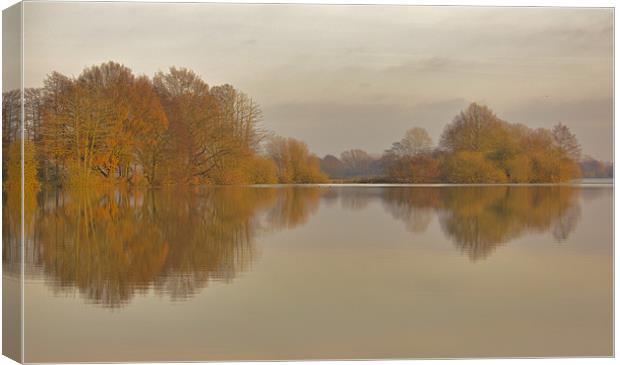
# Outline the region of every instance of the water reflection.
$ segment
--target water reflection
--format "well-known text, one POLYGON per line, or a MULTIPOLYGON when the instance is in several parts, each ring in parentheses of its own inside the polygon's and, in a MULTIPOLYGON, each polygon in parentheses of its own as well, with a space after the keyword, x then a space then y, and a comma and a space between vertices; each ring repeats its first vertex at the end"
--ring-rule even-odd
POLYGON ((499 246, 528 232, 542 232, 550 230, 557 241, 563 241, 574 230, 580 216, 580 208, 576 199, 578 190, 574 188, 565 186, 543 187, 483 187, 452 189, 442 196, 442 204, 445 208, 439 219, 443 230, 455 243, 463 251, 473 260, 485 258, 499 246))
POLYGON ((309 217, 318 210, 320 198, 325 194, 327 190, 316 187, 298 187, 279 188, 275 190, 270 189, 271 193, 275 193, 275 198, 267 212, 267 223, 268 227, 274 230, 289 229, 306 223, 309 217))
POLYGON ((414 189, 394 187, 394 188, 386 189, 383 195, 383 201, 386 209, 394 218, 404 222, 408 231, 415 233, 421 233, 426 230, 433 216, 441 205, 440 197, 442 192, 446 193, 447 189, 437 188, 422 187, 414 189))
MULTIPOLYGON (((21 277, 21 258, 22 252, 20 248, 21 236, 21 196, 22 192, 19 186, 3 186, 2 197, 3 201, 2 226, 3 243, 2 246, 3 274, 10 278, 17 279, 21 277)), ((32 264, 37 248, 33 241, 33 235, 35 211, 37 210, 37 191, 26 189, 24 193, 23 205, 24 211, 24 261, 26 264, 24 269, 26 274, 30 274, 34 266, 32 264)))
MULTIPOLYGON (((176 299, 188 298, 214 280, 229 282, 239 273, 248 269, 257 254, 254 245, 255 236, 263 228, 293 227, 304 222, 321 197, 317 187, 304 189, 292 187, 283 189, 226 187, 192 190, 108 191, 101 192, 61 191, 40 193, 37 211, 27 213, 31 220, 36 217, 34 228, 27 233, 32 239, 37 255, 26 262, 29 267, 41 270, 53 289, 59 293, 77 291, 91 302, 113 307, 127 303, 135 294, 152 289, 176 299), (260 220, 262 211, 268 213, 268 219, 260 220)), ((10 209, 5 216, 5 229, 3 233, 3 261, 9 264, 17 259, 10 252, 17 251, 19 239, 13 232, 18 226, 18 210, 10 209)))
MULTIPOLYGON (((354 212, 366 210, 372 202, 379 202, 390 216, 404 223, 413 238, 427 230, 435 217, 443 233, 472 261, 486 258, 498 247, 525 234, 535 232, 550 232, 557 241, 565 240, 574 230, 580 219, 579 188, 567 186, 539 187, 365 187, 361 188, 329 187, 226 187, 191 190, 106 191, 100 192, 40 192, 37 200, 26 204, 27 265, 33 270, 38 270, 57 294, 78 292, 89 301, 113 308, 128 303, 136 294, 152 290, 175 299, 188 298, 215 281, 230 282, 240 273, 248 270, 259 255, 255 242, 258 236, 306 224, 311 216, 322 209, 327 211, 339 207, 354 212)), ((14 266, 19 239, 15 233, 19 225, 18 209, 12 209, 10 197, 5 203, 3 239, 3 263, 9 268, 14 266)))
POLYGON ((412 189, 395 188, 387 190, 384 199, 386 208, 394 217, 403 221, 411 232, 420 233, 426 230, 433 215, 437 215, 441 228, 445 235, 453 241, 455 245, 473 261, 486 258, 499 246, 527 233, 551 231, 556 241, 563 241, 573 232, 580 218, 580 206, 577 199, 582 189, 569 186, 486 186, 437 188, 432 187, 412 189))

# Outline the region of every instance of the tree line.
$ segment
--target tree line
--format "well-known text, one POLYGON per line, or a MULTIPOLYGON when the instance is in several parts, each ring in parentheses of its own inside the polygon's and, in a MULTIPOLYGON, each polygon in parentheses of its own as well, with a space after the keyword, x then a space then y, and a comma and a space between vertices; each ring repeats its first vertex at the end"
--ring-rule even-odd
POLYGON ((445 128, 436 147, 427 131, 418 127, 408 130, 400 141, 395 142, 380 157, 372 156, 363 150, 355 149, 343 152, 339 157, 328 155, 321 160, 321 166, 332 178, 345 180, 408 183, 552 183, 566 182, 583 176, 590 177, 611 177, 612 169, 611 164, 594 160, 589 157, 581 160, 581 147, 576 137, 567 126, 559 123, 551 129, 532 129, 522 124, 510 123, 498 118, 490 108, 473 102, 455 117, 445 128))
MULTIPOLYGON (((345 150, 339 157, 328 155, 321 159, 312 153, 303 141, 274 135, 261 127, 262 113, 259 105, 249 96, 229 84, 210 86, 190 69, 172 67, 151 77, 134 75, 131 69, 112 61, 84 69, 76 78, 56 72, 49 73, 41 88, 24 89, 24 173, 27 186, 35 188, 42 184, 61 186, 127 185, 211 184, 225 185, 236 184, 315 183, 337 181, 412 183, 558 183, 581 177, 611 177, 613 166, 589 158, 581 159, 581 148, 575 136, 565 125, 559 124, 550 129, 534 129, 502 120, 488 107, 474 103, 459 113, 445 128, 436 147, 425 129, 414 127, 380 156, 373 156, 360 149, 345 150)), ((2 93, 4 187, 19 186, 20 168, 20 130, 21 94, 19 90, 2 93)))
MULTIPOLYGON (((49 183, 61 186, 85 186, 113 184, 239 184, 324 182, 328 178, 319 170, 319 158, 311 154, 306 144, 296 139, 279 137, 261 129, 262 113, 260 107, 252 98, 228 84, 211 87, 190 69, 172 67, 165 73, 160 71, 152 77, 134 75, 130 69, 118 63, 109 62, 87 68, 74 78, 55 72, 48 75, 42 88, 24 90, 24 171, 27 182, 34 184, 49 183)), ((21 100, 19 90, 3 94, 3 144, 7 184, 19 177, 19 116, 21 100)))

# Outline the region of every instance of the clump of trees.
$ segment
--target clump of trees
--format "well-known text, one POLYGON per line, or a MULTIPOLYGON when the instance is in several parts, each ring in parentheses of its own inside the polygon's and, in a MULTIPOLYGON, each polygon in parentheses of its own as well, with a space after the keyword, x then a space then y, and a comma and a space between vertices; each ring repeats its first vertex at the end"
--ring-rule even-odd
POLYGON ((583 178, 613 178, 613 164, 609 162, 600 161, 593 158, 589 156, 585 156, 582 160, 580 164, 583 178))
POLYGON ((320 159, 320 168, 333 179, 363 182, 378 178, 383 175, 383 167, 381 159, 371 155, 365 151, 360 149, 352 149, 341 152, 340 157, 332 155, 327 155, 322 159, 320 159))
MULTIPOLYGON (((166 72, 159 72, 152 78, 134 75, 130 69, 118 63, 108 62, 87 68, 77 77, 69 77, 54 71, 48 75, 42 89, 27 89, 25 97, 24 147, 33 152, 26 157, 25 166, 34 166, 39 181, 65 186, 85 186, 119 184, 244 184, 281 182, 294 183, 325 181, 326 177, 318 170, 318 160, 309 153, 306 144, 291 139, 287 146, 287 160, 283 162, 264 150, 274 142, 268 142, 266 133, 260 126, 262 115, 259 105, 250 97, 228 84, 211 87, 190 69, 172 67, 166 72)), ((11 151, 10 147, 20 141, 19 113, 21 100, 19 91, 4 94, 3 116, 7 122, 3 125, 3 145, 5 154, 11 151)), ((5 174, 11 171, 7 166, 18 164, 20 159, 9 156, 5 161, 5 174)))
POLYGON ((172 67, 166 72, 159 72, 152 78, 134 75, 130 69, 118 63, 109 62, 84 69, 76 78, 53 72, 47 76, 41 89, 24 89, 24 125, 23 142, 20 126, 22 94, 13 90, 3 94, 3 142, 5 187, 20 186, 21 157, 20 144, 24 146, 24 173, 29 190, 37 190, 40 182, 64 186, 131 185, 317 183, 335 179, 363 182, 430 183, 559 183, 580 177, 582 170, 587 177, 611 175, 612 165, 589 159, 581 160, 581 149, 576 137, 567 126, 559 124, 550 129, 535 129, 501 120, 486 106, 473 103, 460 113, 445 128, 436 147, 426 130, 417 127, 411 129, 380 156, 373 156, 360 149, 346 150, 338 157, 330 155, 320 159, 310 152, 307 145, 299 140, 271 135, 261 128, 262 114, 260 107, 252 98, 228 84, 211 87, 190 69, 172 67))
POLYGON ((386 166, 386 172, 389 178, 395 182, 422 183, 430 183, 440 181, 441 176, 440 163, 436 157, 432 147, 432 140, 427 131, 419 127, 415 127, 407 131, 404 137, 399 141, 394 143, 390 149, 386 150, 383 159, 386 166))
POLYGON ((304 142, 291 138, 286 138, 278 136, 273 136, 267 140, 266 149, 267 155, 274 164, 278 183, 288 184, 289 183, 319 183, 328 181, 328 177, 320 170, 320 161, 318 157, 310 153, 308 147, 304 142))
POLYGON ((579 161, 581 152, 580 146, 576 138, 565 125, 557 124, 552 130, 542 129, 532 129, 520 124, 512 124, 499 119, 487 106, 472 103, 468 108, 455 117, 452 123, 447 126, 442 134, 439 147, 445 161, 443 165, 443 174, 446 181, 456 183, 500 183, 504 182, 523 183, 552 183, 563 182, 580 177, 579 161))
MULTIPOLYGON (((4 188, 11 191, 16 194, 21 194, 21 179, 22 157, 21 143, 22 139, 20 127, 20 118, 22 106, 22 96, 18 89, 3 93, 2 104, 2 141, 4 188)), ((38 103, 40 98, 40 90, 29 88, 24 90, 24 110, 26 127, 24 135, 26 140, 23 144, 23 149, 24 185, 25 191, 29 191, 38 189, 39 183, 37 179, 37 168, 35 158, 35 148, 32 137, 31 132, 34 126, 33 121, 38 119, 39 113, 38 103)))
POLYGON ((356 171, 366 171, 368 176, 382 176, 375 181, 403 183, 552 183, 564 182, 581 177, 581 148, 575 136, 568 127, 560 123, 550 130, 541 128, 533 129, 521 124, 509 123, 498 118, 490 108, 473 102, 457 115, 451 123, 446 126, 441 136, 438 146, 434 147, 432 140, 426 130, 416 127, 407 131, 402 139, 394 143, 381 157, 373 158, 364 151, 355 150, 355 154, 344 152, 339 161, 333 156, 326 156, 322 163, 332 177, 349 177, 347 170, 351 156, 356 156, 355 160, 364 166, 375 166, 375 171, 368 173, 369 169, 360 168, 356 171))

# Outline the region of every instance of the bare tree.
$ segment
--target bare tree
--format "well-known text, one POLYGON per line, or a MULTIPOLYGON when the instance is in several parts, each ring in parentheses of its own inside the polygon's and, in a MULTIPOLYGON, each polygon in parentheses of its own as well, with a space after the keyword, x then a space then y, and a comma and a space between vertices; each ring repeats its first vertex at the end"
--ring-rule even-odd
POLYGON ((554 144, 561 152, 565 154, 576 162, 580 161, 581 153, 581 147, 577 140, 576 136, 571 132, 569 128, 561 123, 554 126, 551 133, 552 133, 554 144))
POLYGON ((345 167, 345 173, 350 176, 355 176, 368 174, 371 165, 374 160, 368 153, 362 150, 358 149, 353 149, 342 152, 340 158, 345 167))

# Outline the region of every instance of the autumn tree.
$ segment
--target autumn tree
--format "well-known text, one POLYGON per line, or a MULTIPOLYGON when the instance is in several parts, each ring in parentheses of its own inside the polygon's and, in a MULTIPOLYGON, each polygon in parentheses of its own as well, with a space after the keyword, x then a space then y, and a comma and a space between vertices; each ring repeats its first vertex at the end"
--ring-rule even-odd
POLYGON ((21 100, 21 90, 12 90, 11 91, 3 92, 2 97, 2 133, 3 143, 7 145, 17 140, 21 132, 20 130, 21 100))
POLYGON ((134 124, 132 127, 134 140, 134 149, 137 162, 141 165, 145 177, 149 184, 153 185, 160 182, 160 171, 165 158, 165 151, 167 140, 168 118, 157 94, 154 89, 150 80, 146 77, 138 77, 134 83, 131 94, 131 108, 133 115, 134 124))
POLYGON ((236 153, 240 147, 240 141, 235 135, 235 125, 226 118, 225 112, 219 113, 217 100, 209 91, 209 86, 193 71, 183 68, 179 69, 172 67, 167 74, 160 72, 155 75, 153 82, 168 115, 170 138, 169 153, 172 157, 169 167, 173 180, 189 183, 210 182, 217 170, 223 168, 225 158, 236 153))
POLYGON ((211 93, 217 102, 218 108, 218 117, 222 123, 230 124, 233 135, 240 141, 243 147, 249 150, 255 150, 266 135, 260 128, 259 124, 262 120, 262 111, 257 103, 246 94, 236 89, 231 85, 227 84, 221 86, 216 86, 211 89, 211 93))
POLYGON ((507 177, 503 171, 486 158, 481 152, 467 151, 460 151, 447 157, 443 167, 443 173, 447 182, 454 183, 503 183, 507 182, 507 177))
POLYGON ((393 143, 392 147, 388 151, 398 156, 413 156, 424 153, 429 153, 432 148, 432 139, 425 129, 419 127, 415 127, 408 130, 400 141, 393 143))
POLYGON ((459 113, 450 124, 446 126, 441 136, 440 143, 441 148, 450 152, 467 151, 486 153, 501 145, 502 141, 499 137, 503 135, 503 123, 488 107, 476 103, 472 103, 464 110, 459 113))
POLYGON ((138 126, 137 115, 132 112, 132 99, 131 95, 135 78, 130 69, 120 64, 112 62, 108 62, 85 69, 76 80, 77 88, 80 92, 79 95, 92 100, 92 119, 91 124, 93 133, 101 133, 101 141, 94 142, 92 146, 97 145, 88 157, 94 165, 95 169, 106 178, 118 177, 122 179, 129 179, 131 175, 131 163, 134 144, 137 138, 136 131, 138 126))
POLYGON ((41 108, 43 100, 42 95, 43 90, 40 88, 26 88, 24 91, 24 139, 28 141, 39 141, 38 131, 40 130, 42 119, 41 112, 42 108, 41 108))
MULTIPOLYGON (((44 89, 30 92, 41 105, 34 104, 28 113, 33 137, 41 148, 37 150, 41 175, 44 180, 81 185, 95 183, 139 183, 143 181, 153 185, 168 183, 180 184, 199 183, 231 184, 272 181, 273 177, 266 176, 274 171, 273 163, 257 154, 265 134, 260 127, 262 113, 257 103, 250 97, 230 85, 217 86, 212 89, 192 70, 172 67, 167 73, 158 72, 152 80, 145 76, 135 77, 129 68, 117 63, 108 62, 87 68, 76 79, 54 72, 46 78, 44 89), (265 167, 265 173, 256 172, 257 166, 265 167)), ((5 102, 2 114, 13 115, 18 108, 5 102)), ((13 135, 5 132, 6 141, 13 135)))
POLYGON ((456 117, 452 123, 446 127, 441 138, 440 146, 447 154, 446 165, 443 170, 447 180, 453 182, 501 182, 505 181, 519 183, 564 182, 579 176, 577 161, 580 151, 579 145, 574 135, 564 126, 558 125, 551 131, 544 129, 533 130, 521 124, 511 124, 499 119, 488 107, 473 103, 456 117), (465 171, 464 166, 482 169, 479 171, 465 171), (459 161, 466 165, 459 165, 459 161))
POLYGON ((441 181, 441 165, 439 160, 431 154, 426 153, 409 156, 402 156, 388 155, 385 157, 386 161, 386 172, 390 179, 399 183, 436 183, 441 181))
POLYGON ((259 162, 264 166, 268 166, 255 155, 265 135, 259 124, 262 120, 262 111, 256 102, 244 93, 227 84, 213 87, 210 92, 216 102, 218 130, 229 131, 230 145, 230 152, 223 156, 211 175, 211 180, 216 183, 223 184, 248 183, 255 182, 252 177, 258 176, 254 162, 259 162))
POLYGON ((38 159, 42 177, 45 182, 53 181, 59 184, 64 178, 65 167, 70 153, 66 145, 66 138, 61 135, 64 129, 62 119, 56 118, 57 114, 62 113, 71 87, 73 82, 70 78, 57 72, 52 72, 45 78, 43 87, 41 108, 42 122, 38 132, 39 140, 37 145, 38 159))
POLYGON ((432 152, 432 140, 426 130, 417 126, 408 130, 400 141, 393 143, 391 148, 385 151, 383 159, 384 159, 386 172, 389 178, 397 182, 404 183, 425 183, 438 182, 440 177, 440 166, 439 162, 432 152))
POLYGON ((580 160, 581 156, 581 147, 577 140, 576 136, 571 132, 569 128, 561 123, 557 123, 551 131, 552 136, 554 145, 562 154, 576 162, 580 160))
POLYGON ((93 183, 94 179, 102 182, 129 181, 139 169, 136 160, 136 154, 144 155, 145 145, 151 143, 151 133, 160 133, 162 128, 152 128, 149 124, 165 124, 165 116, 156 96, 146 78, 136 79, 128 68, 116 63, 110 62, 85 69, 75 80, 58 73, 51 73, 46 80, 42 100, 42 121, 39 133, 41 149, 40 157, 43 174, 46 178, 50 175, 61 182, 69 178, 72 184, 80 185, 93 183), (51 166, 53 173, 48 173, 51 166))
POLYGON ((581 147, 566 125, 559 124, 552 129, 534 129, 500 120, 490 108, 475 102, 459 113, 443 132, 436 150, 427 131, 418 127, 411 128, 378 159, 359 149, 344 151, 339 157, 327 156, 322 160, 310 153, 306 144, 296 139, 278 137, 268 138, 261 126, 263 116, 260 106, 251 97, 229 84, 211 87, 191 69, 171 67, 167 72, 158 72, 152 80, 145 76, 135 76, 129 68, 113 61, 85 68, 77 77, 69 77, 53 71, 45 78, 43 87, 4 93, 2 106, 4 167, 5 177, 9 165, 18 157, 10 153, 10 146, 23 136, 34 159, 32 165, 40 179, 60 185, 127 184, 232 184, 321 182, 327 179, 320 167, 336 178, 378 178, 390 181, 420 183, 446 181, 458 183, 479 182, 513 182, 517 183, 564 182, 579 176, 581 147), (20 114, 23 107, 25 124, 21 130, 20 114))
POLYGON ((292 138, 286 138, 278 136, 272 136, 267 142, 265 149, 268 157, 275 163, 277 171, 278 181, 281 183, 318 183, 327 181, 327 177, 320 169, 320 165, 319 158, 309 152, 307 145, 303 142, 292 138))
POLYGON ((112 123, 114 119, 112 115, 113 106, 111 101, 103 98, 78 84, 72 84, 63 96, 63 105, 61 110, 55 113, 46 114, 46 124, 52 128, 46 136, 47 140, 45 144, 59 149, 60 153, 66 154, 66 165, 67 171, 66 176, 71 179, 71 183, 79 185, 95 182, 90 178, 103 177, 108 177, 111 171, 111 163, 112 147, 107 143, 114 138, 112 123))
POLYGON ((247 161, 245 173, 245 182, 249 184, 274 184, 278 183, 278 170, 274 161, 260 155, 252 155, 247 161))
MULTIPOLYGON (((10 176, 15 173, 9 174, 9 166, 19 169, 20 163, 20 157, 19 153, 15 154, 12 150, 19 151, 19 147, 21 139, 21 116, 21 90, 13 90, 2 93, 2 129, 3 177, 3 189, 7 188, 7 182, 10 176)), ((12 178, 16 179, 17 175, 12 178)))

